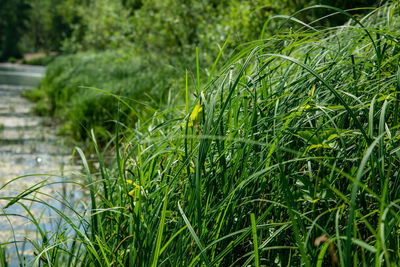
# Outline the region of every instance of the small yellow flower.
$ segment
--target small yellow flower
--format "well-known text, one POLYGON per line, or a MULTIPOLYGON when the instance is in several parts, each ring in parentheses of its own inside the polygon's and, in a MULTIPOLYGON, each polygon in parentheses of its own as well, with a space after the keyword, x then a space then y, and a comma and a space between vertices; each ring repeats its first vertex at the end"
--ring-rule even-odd
POLYGON ((188 125, 189 127, 193 127, 196 123, 198 123, 202 120, 203 110, 202 105, 201 107, 200 101, 194 108, 190 116, 190 119, 188 125))
POLYGON ((139 189, 140 191, 140 186, 131 180, 126 180, 127 184, 132 184, 135 188, 128 193, 129 196, 133 198, 135 194, 136 189, 139 189))
POLYGON ((190 117, 190 120, 193 122, 198 121, 196 120, 200 119, 202 114, 201 113, 203 108, 202 107, 199 102, 194 108, 190 117))
MULTIPOLYGON (((200 103, 199 101, 197 105, 196 105, 191 113, 189 120, 187 124, 188 127, 194 127, 194 125, 198 124, 202 121, 203 115, 203 108, 200 103)), ((186 127, 186 122, 181 125, 184 127, 186 127)))
POLYGON ((314 205, 316 203, 321 199, 317 198, 319 199, 315 199, 311 201, 314 205))

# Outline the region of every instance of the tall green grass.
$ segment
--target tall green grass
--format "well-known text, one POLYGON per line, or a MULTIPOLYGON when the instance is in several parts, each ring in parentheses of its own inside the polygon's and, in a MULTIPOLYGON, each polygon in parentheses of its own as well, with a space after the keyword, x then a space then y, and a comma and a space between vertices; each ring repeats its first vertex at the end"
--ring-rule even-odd
MULTIPOLYGON (((103 156, 96 143, 95 134, 91 135, 100 166, 96 172, 91 172, 82 150, 77 150, 83 161, 91 197, 91 207, 78 226, 72 224, 75 233, 61 240, 59 234, 48 240, 47 245, 39 248, 36 263, 44 265, 41 255, 54 264, 92 266, 306 266, 398 266, 400 257, 399 184, 400 180, 399 117, 400 83, 399 52, 399 5, 387 4, 363 18, 356 18, 341 10, 332 10, 349 18, 349 22, 342 27, 315 29, 311 23, 302 31, 282 32, 275 36, 243 45, 218 72, 210 73, 209 83, 200 83, 200 74, 186 86, 186 90, 198 92, 197 99, 186 97, 186 103, 169 102, 165 110, 156 112, 149 120, 141 121, 139 127, 126 131, 117 119, 115 130, 115 163, 109 167, 104 164, 103 156)), ((119 107, 129 103, 119 101, 119 107)), ((72 223, 65 217, 65 224, 72 223)))

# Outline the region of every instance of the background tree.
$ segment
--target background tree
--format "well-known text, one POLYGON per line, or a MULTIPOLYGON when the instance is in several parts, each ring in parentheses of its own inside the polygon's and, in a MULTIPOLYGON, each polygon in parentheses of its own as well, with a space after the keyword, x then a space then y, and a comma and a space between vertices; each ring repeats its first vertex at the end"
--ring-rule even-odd
POLYGON ((66 39, 63 45, 63 50, 70 52, 74 52, 82 50, 100 50, 125 47, 130 45, 130 38, 133 26, 129 15, 129 10, 123 5, 121 1, 109 0, 96 0, 94 1, 87 1, 87 4, 78 5, 76 9, 76 15, 80 18, 77 23, 72 23, 73 31, 70 38, 66 39))
POLYGON ((12 57, 16 58, 21 56, 20 41, 23 34, 27 29, 27 20, 29 15, 30 5, 24 0, 1 0, 0 3, 0 60, 6 60, 12 57))
POLYGON ((86 5, 86 1, 82 0, 36 0, 31 3, 32 7, 29 16, 29 28, 26 32, 25 37, 35 49, 33 50, 54 51, 61 51, 62 45, 65 40, 71 37, 72 34, 76 25, 81 23, 82 17, 78 11, 81 7, 86 5))
MULTIPOLYGON (((223 43, 230 34, 230 47, 234 47, 242 43, 258 39, 264 24, 271 16, 279 14, 290 14, 307 6, 318 4, 332 5, 344 9, 366 6, 372 6, 382 1, 374 0, 358 0, 352 1, 336 0, 290 0, 284 1, 262 0, 250 0, 246 1, 234 0, 206 0, 202 1, 188 0, 39 0, 33 1, 23 0, 0 0, 0 59, 5 60, 9 57, 21 57, 21 40, 29 52, 40 51, 63 51, 68 53, 89 50, 102 50, 126 47, 132 47, 136 50, 147 52, 140 54, 161 56, 171 61, 186 61, 189 55, 193 55, 194 46, 198 46, 203 54, 203 59, 210 57, 219 49, 217 45, 223 43)), ((298 19, 311 23, 316 18, 332 13, 330 9, 314 9, 297 14, 298 19)), ((318 24, 340 25, 348 19, 344 16, 339 15, 327 17, 318 24)), ((280 21, 274 20, 267 27, 267 34, 274 33, 280 21)), ((359 10, 354 13, 363 12, 359 10)))

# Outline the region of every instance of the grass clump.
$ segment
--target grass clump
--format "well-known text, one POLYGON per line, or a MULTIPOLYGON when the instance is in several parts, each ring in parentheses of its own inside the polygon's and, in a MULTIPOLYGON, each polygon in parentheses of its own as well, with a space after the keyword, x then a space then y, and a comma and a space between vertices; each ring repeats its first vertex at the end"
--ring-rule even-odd
MULTIPOLYGON (((148 120, 144 120, 135 128, 121 135, 122 124, 115 122, 115 164, 107 169, 96 142, 95 133, 91 135, 99 163, 98 172, 90 172, 83 150, 77 150, 83 160, 91 196, 90 216, 80 220, 79 227, 66 220, 75 230, 70 243, 64 235, 56 235, 37 253, 51 263, 64 258, 64 266, 73 266, 78 262, 84 266, 111 265, 146 266, 280 266, 373 265, 397 265, 400 258, 398 201, 400 194, 398 187, 400 174, 399 125, 399 67, 398 4, 387 4, 359 20, 340 10, 334 10, 351 19, 345 26, 326 29, 316 29, 307 24, 307 30, 296 33, 283 32, 270 38, 242 45, 218 73, 210 73, 209 83, 200 83, 200 74, 187 87, 187 102, 178 107, 175 101, 169 101, 164 112, 157 112, 148 120), (189 99, 190 88, 197 92, 197 99, 189 99)), ((121 101, 115 112, 123 114, 126 103, 121 101)))
POLYGON ((31 101, 36 102, 31 111, 35 114, 40 116, 44 116, 49 115, 49 104, 47 103, 45 91, 42 90, 38 88, 37 88, 30 90, 23 93, 23 96, 31 101))
POLYGON ((25 91, 23 95, 28 99, 34 102, 37 102, 45 99, 46 95, 44 91, 42 90, 36 89, 32 89, 34 90, 25 91))

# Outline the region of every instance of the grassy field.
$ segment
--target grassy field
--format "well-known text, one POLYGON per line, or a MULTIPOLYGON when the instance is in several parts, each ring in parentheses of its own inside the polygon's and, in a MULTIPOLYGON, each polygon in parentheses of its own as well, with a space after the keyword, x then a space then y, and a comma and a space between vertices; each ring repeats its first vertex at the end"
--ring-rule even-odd
MULTIPOLYGON (((114 135, 115 161, 109 165, 105 164, 95 140, 96 133, 91 136, 99 164, 98 170, 92 171, 88 165, 83 151, 76 148, 83 161, 91 202, 87 212, 72 218, 60 214, 65 226, 72 227, 72 233, 61 232, 47 236, 37 249, 36 263, 69 266, 339 266, 396 266, 400 265, 399 190, 400 176, 399 121, 400 81, 399 8, 398 4, 387 4, 360 19, 340 10, 330 10, 348 18, 349 22, 343 26, 331 28, 314 28, 312 24, 305 24, 301 31, 282 32, 269 38, 245 44, 238 48, 222 68, 210 68, 209 76, 201 78, 199 65, 192 80, 190 72, 179 86, 187 90, 183 98, 166 98, 161 110, 129 127, 125 127, 124 117, 128 111, 136 110, 136 106, 118 96, 126 83, 112 91, 110 86, 102 87, 114 101, 107 100, 108 110, 116 118, 114 135)), ((62 83, 65 79, 62 71, 73 58, 65 57, 54 73, 49 72, 47 78, 57 75, 61 85, 50 96, 52 110, 58 111, 57 103, 68 103, 72 116, 77 116, 74 106, 100 108, 99 91, 82 89, 76 91, 84 97, 71 98, 72 91, 62 83)), ((73 70, 81 77, 94 66, 89 63, 73 70)), ((131 72, 121 74, 128 84, 139 63, 131 63, 131 72)), ((142 79, 150 83, 146 90, 159 80, 157 74, 142 79)), ((92 117, 86 113, 79 118, 87 121, 89 130, 91 121, 105 119, 92 117)), ((112 74, 119 73, 119 68, 108 70, 112 74)), ((77 78, 74 88, 83 83, 77 78)), ((83 85, 96 84, 96 79, 83 85)), ((103 69, 96 64, 96 68, 103 73, 103 69)))

